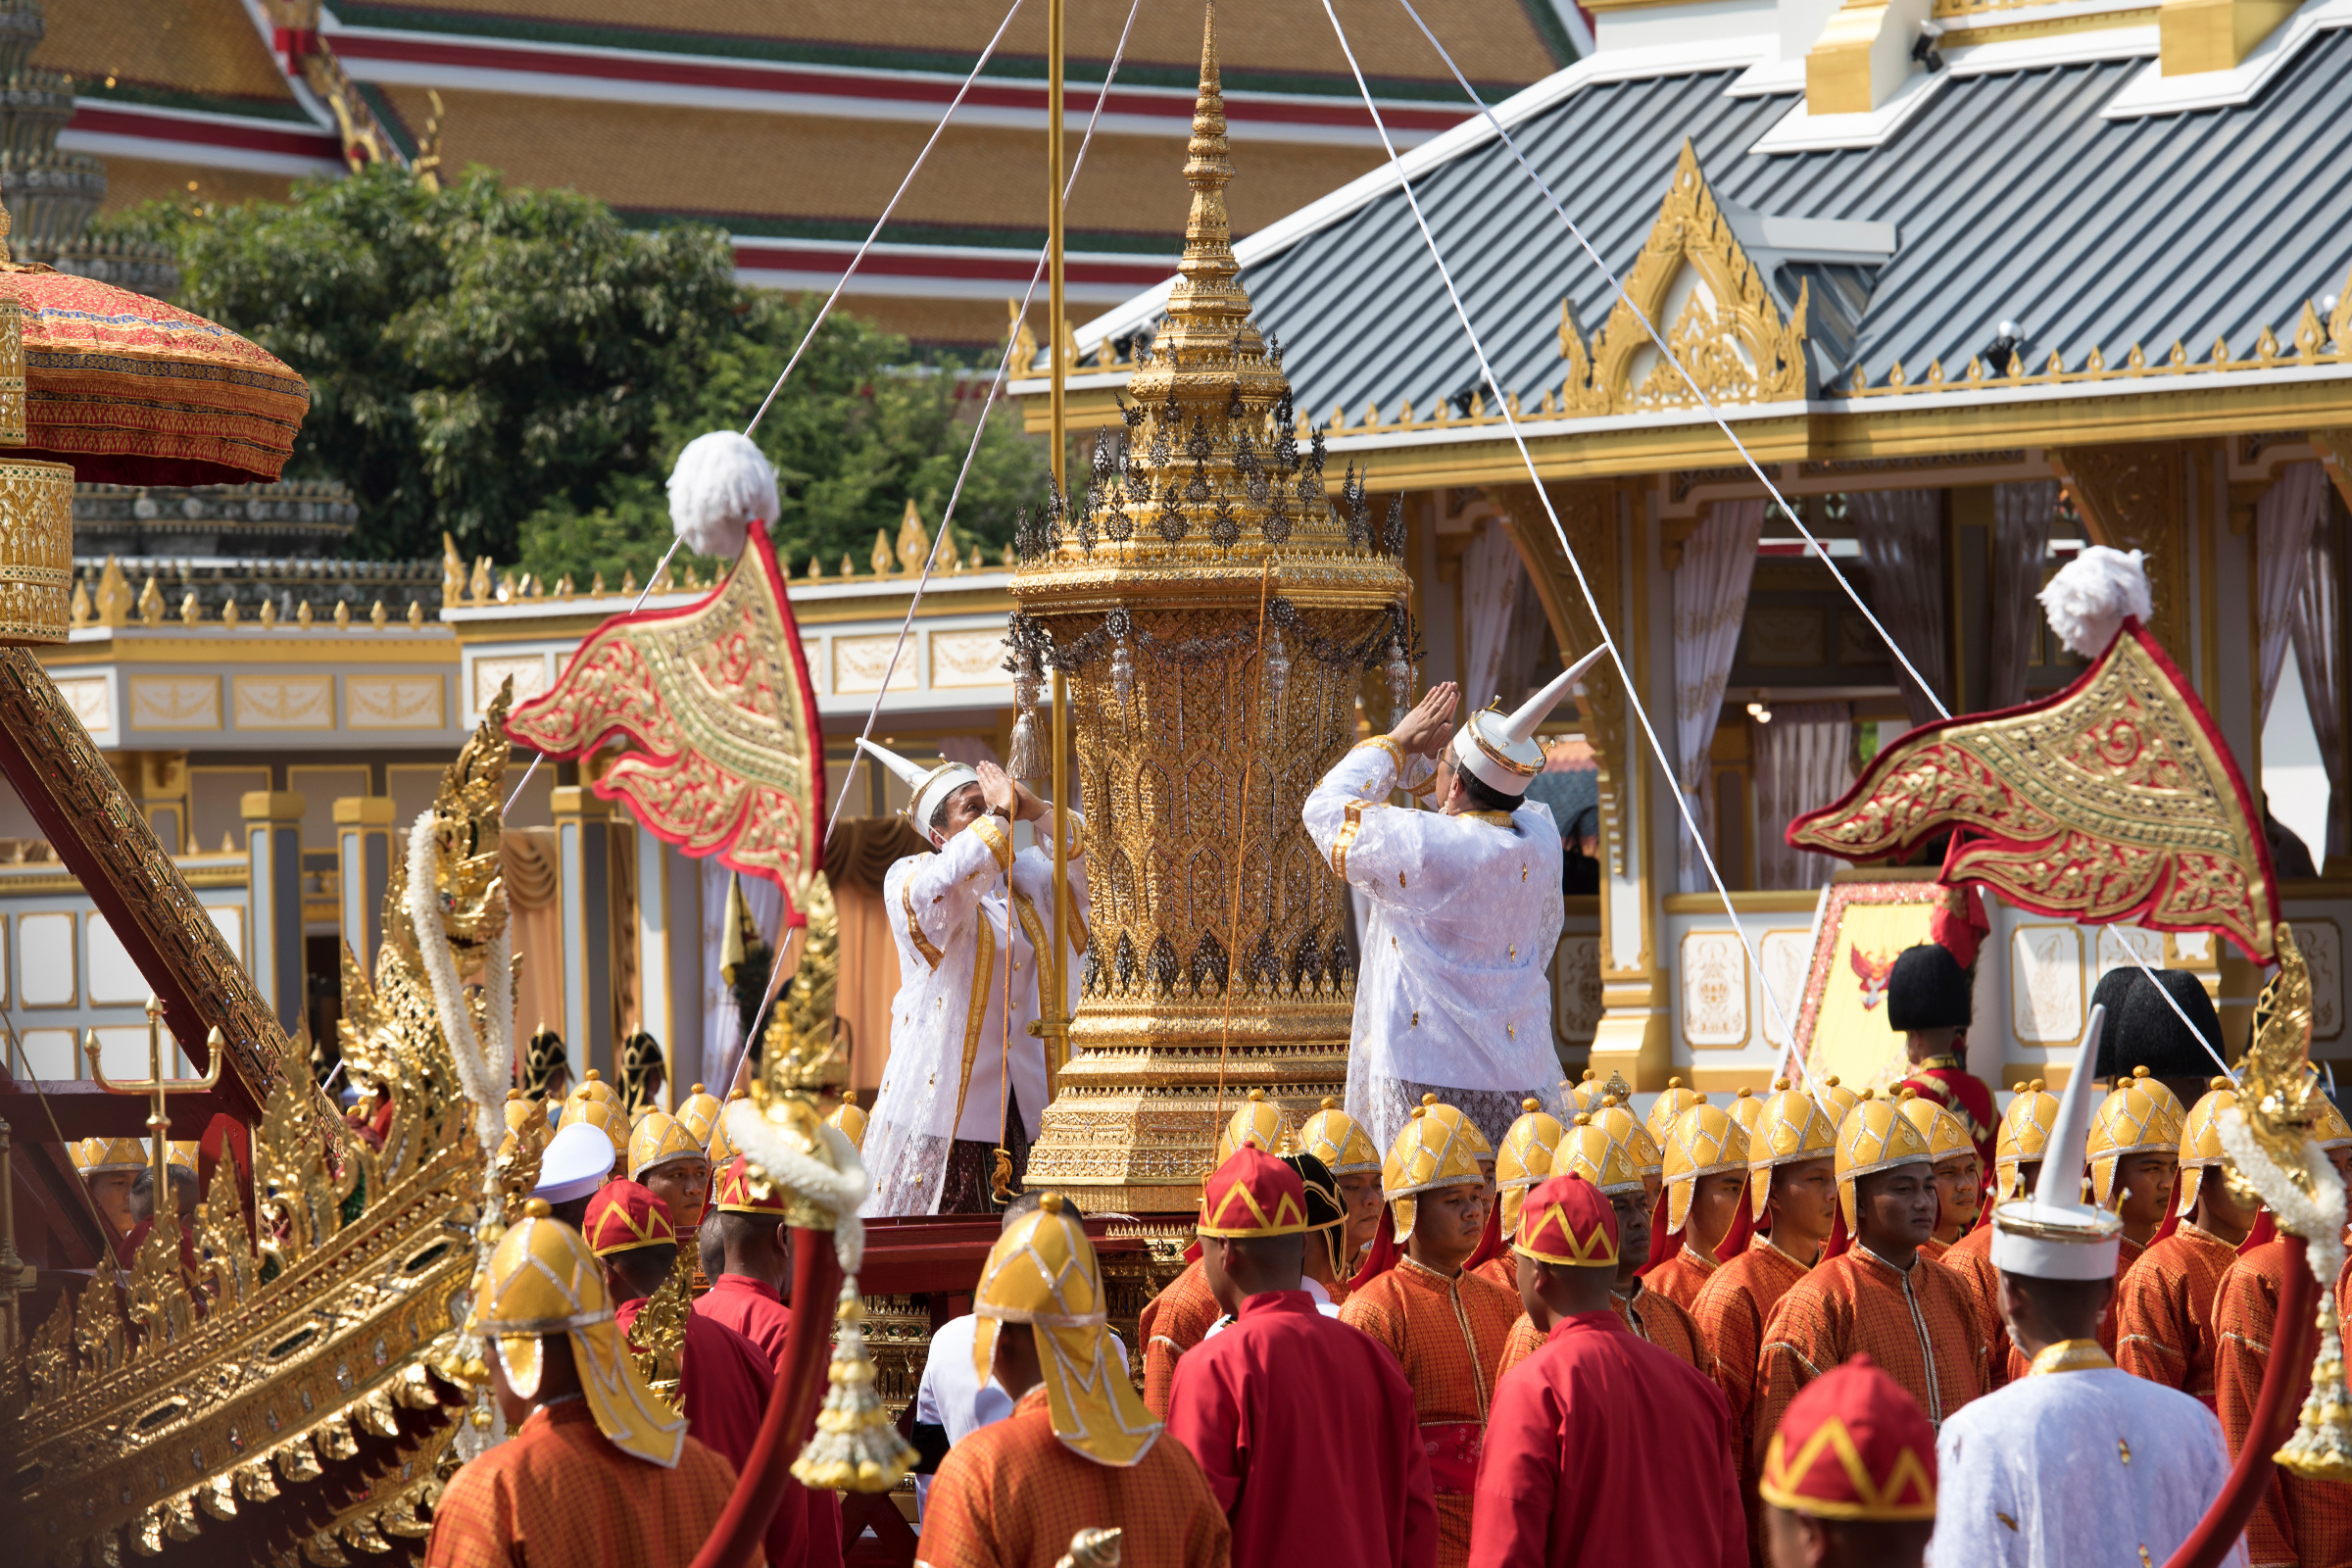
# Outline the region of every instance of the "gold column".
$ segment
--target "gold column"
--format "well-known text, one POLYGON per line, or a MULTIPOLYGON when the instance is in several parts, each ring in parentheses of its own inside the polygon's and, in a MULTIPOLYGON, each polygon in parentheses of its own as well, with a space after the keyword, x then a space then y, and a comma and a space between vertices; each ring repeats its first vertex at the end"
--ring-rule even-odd
POLYGON ((1091 483, 1082 474, 1020 543, 1013 640, 1065 678, 1075 734, 1091 897, 1080 1006, 1070 1028, 1069 1054, 1030 1161, 1029 1183, 1073 1192, 1087 1207, 1142 1213, 1191 1209, 1223 1118, 1250 1088, 1264 1088, 1299 1115, 1343 1090, 1353 1004, 1353 961, 1342 943, 1345 888, 1305 834, 1298 814, 1307 791, 1353 739, 1357 681, 1366 668, 1385 669, 1405 630, 1406 576, 1358 483, 1328 504, 1318 437, 1295 417, 1278 351, 1259 334, 1232 254, 1223 191, 1231 176, 1210 10, 1185 176, 1193 189, 1186 244, 1165 325, 1130 379, 1124 471, 1117 426, 1102 431, 1091 483))

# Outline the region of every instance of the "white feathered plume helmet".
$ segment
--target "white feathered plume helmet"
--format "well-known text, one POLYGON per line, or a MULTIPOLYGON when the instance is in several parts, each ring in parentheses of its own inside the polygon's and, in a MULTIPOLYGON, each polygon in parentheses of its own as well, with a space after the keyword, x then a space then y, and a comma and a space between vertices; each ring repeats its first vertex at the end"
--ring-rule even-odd
POLYGON ((774 466, 752 439, 729 429, 700 435, 682 448, 666 485, 674 533, 697 553, 732 562, 741 557, 751 521, 773 524, 780 509, 777 476, 774 466))
POLYGON ((2053 577, 2038 595, 2050 626, 2067 648, 2085 660, 2096 660, 2112 643, 2128 617, 2145 625, 2152 615, 2152 600, 2143 552, 2087 546, 2053 577))

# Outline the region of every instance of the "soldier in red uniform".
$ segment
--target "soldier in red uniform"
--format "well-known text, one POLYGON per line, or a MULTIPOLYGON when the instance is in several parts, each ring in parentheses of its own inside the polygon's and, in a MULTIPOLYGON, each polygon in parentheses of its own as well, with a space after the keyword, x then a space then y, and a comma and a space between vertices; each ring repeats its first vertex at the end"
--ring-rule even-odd
POLYGON ((1910 947, 1897 956, 1887 979, 1886 1004, 1888 1027, 1904 1033, 1911 1075, 1896 1086, 1896 1097, 1904 1087, 1953 1111, 1967 1128, 1985 1171, 1992 1169, 1997 1119, 1990 1088, 1965 1068, 1965 1034, 1971 1020, 1971 978, 1949 950, 1933 942, 1910 947))

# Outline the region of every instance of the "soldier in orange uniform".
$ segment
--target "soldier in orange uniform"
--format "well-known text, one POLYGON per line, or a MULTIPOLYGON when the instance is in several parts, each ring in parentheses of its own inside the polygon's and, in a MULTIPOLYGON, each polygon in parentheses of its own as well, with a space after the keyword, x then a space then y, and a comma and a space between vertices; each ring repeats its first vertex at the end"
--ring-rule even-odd
POLYGON ((2234 1263, 2259 1211, 2259 1204, 2241 1201, 2229 1191, 2228 1163, 2219 1136, 2220 1113, 2237 1102, 2229 1079, 2216 1076, 2209 1091, 2191 1109, 2180 1148, 2180 1189, 2175 1207, 2176 1228, 2153 1241, 2119 1287, 2116 1309, 2117 1363, 2127 1371, 2180 1390, 2216 1408, 2214 1309, 2222 1277, 2234 1263))
POLYGON ((580 1235, 551 1217, 545 1200, 532 1199, 493 1251, 471 1325, 483 1340, 495 1394, 512 1435, 458 1470, 435 1507, 424 1558, 430 1568, 519 1568, 526 1563, 595 1563, 615 1568, 664 1568, 689 1560, 710 1535, 737 1481, 726 1460, 686 1433, 686 1426, 646 1386, 619 1336, 599 1264, 580 1235))
POLYGON ((1700 1102, 1675 1117, 1663 1142, 1664 1236, 1652 1236, 1651 1262, 1641 1277, 1647 1290, 1691 1309, 1704 1284, 1720 1265, 1719 1251, 1727 1242, 1746 1243, 1740 1216, 1747 1206, 1749 1143, 1745 1127, 1730 1112, 1700 1102))
MULTIPOLYGON (((2059 1107, 2058 1098, 2047 1093, 2040 1078, 2020 1085, 2002 1119, 1995 1148, 1993 1203, 2034 1192, 2059 1107)), ((1946 1250, 1939 1261, 1959 1276, 1988 1341, 1991 1386, 1998 1387, 2006 1382, 2012 1348, 1998 1308, 1997 1279, 1988 1255, 1992 1237, 1988 1208, 1980 1217, 1979 1225, 1946 1250)))
POLYGON ((1392 1268, 1356 1286, 1341 1310, 1341 1320, 1378 1339, 1396 1357, 1410 1386, 1430 1467, 1439 1519, 1438 1568, 1463 1568, 1469 1557, 1473 1488, 1505 1341, 1520 1305, 1516 1297, 1463 1268, 1484 1234, 1488 1215, 1487 1186, 1478 1161, 1490 1150, 1483 1135, 1457 1108, 1434 1102, 1434 1095, 1414 1110, 1384 1160, 1383 1186, 1405 1255, 1392 1268))
POLYGON ((1835 1222, 1837 1196, 1834 1172, 1836 1129, 1815 1102, 1781 1079, 1765 1102, 1749 1140, 1749 1201, 1760 1217, 1757 1232, 1747 1249, 1722 1264, 1703 1286, 1691 1313, 1716 1359, 1718 1379, 1727 1396, 1740 1437, 1742 1472, 1752 1492, 1756 1444, 1754 1398, 1765 1325, 1784 1295, 1813 1268, 1835 1222))
POLYGON ((1987 1338, 1962 1283, 1946 1267, 1918 1255, 1918 1247, 1932 1236, 1936 1206, 1928 1143, 1893 1102, 1874 1099, 1860 1102, 1839 1129, 1836 1161, 1840 1205, 1854 1242, 1846 1252, 1824 1261, 1783 1296, 1767 1327, 1758 1372, 1756 1434, 1768 1439, 1798 1391, 1832 1367, 1864 1351, 1911 1394, 1937 1429, 1948 1415, 1987 1391, 1987 1338))
POLYGON ((1080 1529, 1120 1529, 1123 1568, 1228 1568, 1232 1536, 1224 1513, 1193 1454, 1151 1417, 1115 1365, 1102 1320, 1105 1305, 1099 1261, 1077 1216, 1050 1192, 1035 1209, 1006 1226, 991 1252, 975 1294, 975 1368, 984 1381, 991 1373, 1016 1399, 1012 1415, 972 1432, 950 1451, 930 1488, 916 1558, 931 1568, 1031 1568, 1060 1558, 1080 1529))

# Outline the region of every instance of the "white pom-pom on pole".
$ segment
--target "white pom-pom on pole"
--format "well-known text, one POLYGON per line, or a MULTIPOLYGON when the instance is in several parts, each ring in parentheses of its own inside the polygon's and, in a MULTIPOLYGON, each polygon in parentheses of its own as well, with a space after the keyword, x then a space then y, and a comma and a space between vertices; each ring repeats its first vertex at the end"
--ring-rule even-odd
POLYGON ((2152 599, 2142 551, 2124 552, 2100 546, 2082 548, 2074 561, 2057 572, 2038 595, 2050 626, 2067 648, 2084 659, 2097 659, 2114 639, 2127 616, 2145 624, 2152 614, 2152 599))
POLYGON ((777 472, 754 441, 737 432, 722 429, 698 436, 681 451, 666 485, 674 532, 699 554, 733 561, 741 556, 751 520, 773 521, 778 514, 777 472))

